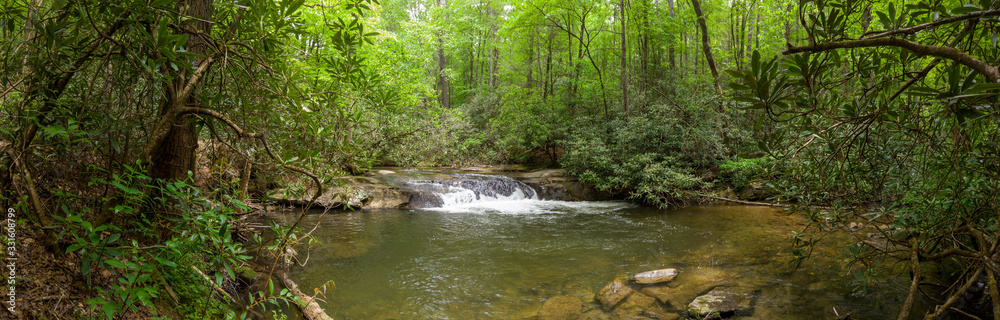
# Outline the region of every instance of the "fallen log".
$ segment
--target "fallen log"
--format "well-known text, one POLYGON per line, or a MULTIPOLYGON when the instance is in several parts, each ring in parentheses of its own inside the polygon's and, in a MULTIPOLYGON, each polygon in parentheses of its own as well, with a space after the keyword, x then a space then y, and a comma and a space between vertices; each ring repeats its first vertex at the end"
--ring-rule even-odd
POLYGON ((299 307, 306 319, 313 320, 333 320, 333 318, 327 315, 323 309, 318 304, 313 296, 308 296, 299 290, 297 284, 293 281, 283 272, 277 272, 277 276, 279 277, 286 288, 294 295, 299 298, 304 305, 295 304, 299 307))
POLYGON ((706 194, 696 194, 694 195, 702 197, 716 200, 732 202, 737 203, 748 205, 764 206, 781 207, 785 208, 790 207, 788 204, 773 203, 757 202, 734 199, 714 196, 706 194))

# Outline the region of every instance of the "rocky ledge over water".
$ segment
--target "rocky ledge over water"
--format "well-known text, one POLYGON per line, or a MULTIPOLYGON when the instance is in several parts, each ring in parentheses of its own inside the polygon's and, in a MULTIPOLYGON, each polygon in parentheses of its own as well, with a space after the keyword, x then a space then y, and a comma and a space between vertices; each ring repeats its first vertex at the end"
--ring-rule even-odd
MULTIPOLYGON (((408 209, 439 206, 441 202, 428 191, 415 188, 412 180, 445 185, 450 183, 461 185, 463 180, 462 175, 476 175, 481 177, 493 175, 504 176, 520 181, 534 189, 539 199, 548 200, 580 201, 587 200, 603 200, 612 199, 611 195, 586 186, 560 169, 546 169, 526 171, 518 170, 512 171, 507 167, 488 168, 481 167, 441 170, 432 169, 376 168, 360 176, 347 176, 338 178, 324 186, 325 190, 316 202, 316 206, 338 209, 383 209, 387 208, 408 209)), ((285 184, 298 187, 286 187, 273 190, 267 194, 270 199, 280 204, 299 206, 306 206, 315 191, 311 181, 304 180, 285 184)))

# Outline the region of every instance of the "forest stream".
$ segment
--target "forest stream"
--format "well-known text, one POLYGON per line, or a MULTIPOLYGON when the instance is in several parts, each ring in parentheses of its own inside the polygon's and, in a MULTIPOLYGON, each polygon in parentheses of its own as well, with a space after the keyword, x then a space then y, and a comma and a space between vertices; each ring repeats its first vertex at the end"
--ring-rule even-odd
MULTIPOLYGON (((670 319, 681 317, 691 299, 721 285, 748 288, 753 292, 752 307, 735 315, 741 319, 833 319, 851 312, 855 319, 885 319, 893 317, 906 293, 907 278, 888 281, 864 294, 852 291, 853 276, 843 269, 848 234, 830 234, 816 247, 813 256, 796 269, 791 265, 791 232, 804 228, 802 217, 769 207, 734 205, 706 205, 664 210, 612 201, 541 201, 530 187, 502 177, 433 172, 412 172, 399 182, 409 187, 426 190, 440 199, 439 207, 413 210, 365 210, 346 213, 311 214, 301 224, 310 230, 317 223, 321 224, 314 233, 320 243, 299 255, 306 266, 295 267, 290 275, 307 293, 331 280, 337 285, 326 293, 324 309, 337 319, 535 319, 546 300, 560 295, 581 301, 583 318, 623 318, 623 311, 600 306, 594 294, 617 278, 625 281, 638 272, 674 267, 680 274, 663 288, 668 291, 644 314, 670 319), (420 180, 420 174, 451 175, 455 180, 420 180)), ((272 215, 274 219, 287 223, 296 213, 272 215)), ((632 285, 640 293, 656 296, 656 292, 632 285)))

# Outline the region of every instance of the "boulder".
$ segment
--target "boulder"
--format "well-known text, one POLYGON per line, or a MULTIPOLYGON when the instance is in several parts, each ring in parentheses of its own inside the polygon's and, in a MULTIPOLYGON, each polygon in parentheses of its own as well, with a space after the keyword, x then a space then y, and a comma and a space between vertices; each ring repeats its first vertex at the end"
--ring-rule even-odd
POLYGON ((608 200, 614 198, 611 194, 597 190, 580 183, 576 178, 566 174, 562 169, 543 169, 526 172, 508 173, 510 177, 518 180, 527 184, 536 190, 540 199, 549 200, 579 201, 588 200, 608 200))
POLYGON ((754 290, 743 287, 720 287, 696 298, 688 306, 688 315, 695 318, 702 319, 719 319, 731 316, 740 311, 749 311, 752 306, 753 294, 754 290))
POLYGON ((676 269, 670 268, 668 269, 662 269, 650 271, 639 273, 634 276, 634 282, 641 284, 652 284, 668 282, 674 279, 678 275, 678 271, 676 269))
MULTIPOLYGON (((325 186, 325 192, 315 201, 318 206, 338 209, 345 208, 405 208, 409 205, 412 192, 391 185, 375 177, 350 176, 340 178, 337 183, 325 186)), ((298 190, 286 189, 278 189, 269 193, 268 197, 279 203, 297 206, 305 206, 311 198, 315 189, 311 181, 301 181, 307 188, 298 190)))
POLYGON ((579 299, 573 298, 566 296, 556 296, 545 301, 538 313, 537 320, 574 320, 580 318, 583 305, 579 299))
POLYGON ((686 312, 686 307, 695 297, 716 287, 727 285, 732 281, 727 273, 721 269, 715 268, 699 268, 697 269, 686 270, 670 282, 646 285, 642 285, 638 290, 644 294, 651 296, 655 298, 666 306, 668 310, 682 312, 686 312))
POLYGON ((601 304, 608 308, 613 308, 630 295, 634 293, 634 290, 625 285, 620 280, 616 280, 608 284, 597 293, 596 298, 601 304))
POLYGON ((747 187, 745 187, 737 193, 739 199, 755 201, 765 200, 777 194, 775 190, 767 187, 766 181, 759 179, 748 182, 747 187))

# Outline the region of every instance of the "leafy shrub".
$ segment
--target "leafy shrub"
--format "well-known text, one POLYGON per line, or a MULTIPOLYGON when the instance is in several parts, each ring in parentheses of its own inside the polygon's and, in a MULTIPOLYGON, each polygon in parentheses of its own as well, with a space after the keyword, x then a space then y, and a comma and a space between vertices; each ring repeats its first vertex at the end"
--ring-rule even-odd
MULTIPOLYGON (((154 302, 158 298, 167 298, 165 288, 174 288, 179 304, 173 311, 183 317, 192 319, 215 318, 230 318, 237 316, 212 294, 214 287, 223 287, 227 278, 234 278, 236 267, 245 266, 250 257, 242 244, 233 240, 230 227, 234 221, 233 214, 248 209, 245 204, 224 194, 206 195, 184 181, 167 182, 150 178, 135 168, 126 165, 124 174, 112 174, 110 179, 95 178, 91 183, 96 186, 110 186, 116 196, 101 199, 109 204, 107 213, 123 220, 119 222, 97 225, 86 219, 94 213, 86 206, 62 205, 62 215, 56 215, 55 228, 61 230, 59 237, 71 241, 65 252, 78 254, 81 258, 81 271, 87 282, 99 295, 85 302, 97 318, 114 319, 126 314, 140 314, 150 309, 153 316, 160 315, 154 302), (105 269, 113 279, 109 286, 92 281, 100 276, 105 269), (196 274, 195 268, 213 276, 210 283, 196 274), (168 237, 161 242, 161 233, 168 237)), ((63 197, 69 203, 79 198, 64 192, 63 197)), ((287 300, 291 298, 271 295, 266 300, 287 300)))
POLYGON ((748 186, 750 181, 760 178, 766 177, 769 171, 768 169, 771 163, 769 159, 763 157, 751 159, 737 158, 736 161, 728 160, 719 166, 720 172, 720 178, 730 182, 735 190, 740 190, 748 186))
POLYGON ((657 106, 645 111, 645 115, 602 122, 589 119, 575 126, 577 130, 568 137, 567 151, 562 160, 563 166, 585 183, 593 183, 597 188, 614 193, 627 192, 631 198, 662 206, 666 206, 683 202, 688 190, 707 187, 711 185, 698 177, 697 170, 711 168, 724 153, 722 139, 714 127, 718 123, 713 112, 704 106, 657 106))

